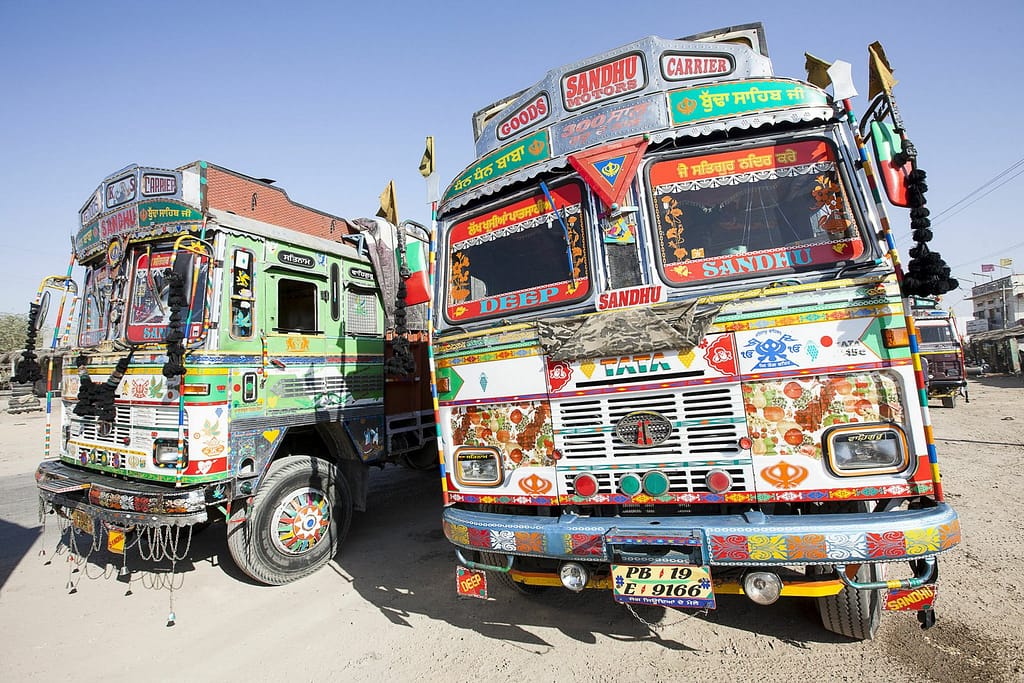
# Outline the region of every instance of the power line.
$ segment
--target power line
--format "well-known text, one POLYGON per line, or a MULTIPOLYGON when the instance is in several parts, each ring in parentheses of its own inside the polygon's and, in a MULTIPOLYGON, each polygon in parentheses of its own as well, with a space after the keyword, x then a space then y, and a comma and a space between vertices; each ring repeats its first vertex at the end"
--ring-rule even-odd
MULTIPOLYGON (((1022 158, 962 198, 931 218, 933 223, 939 218, 948 213, 994 183, 998 181, 1004 176, 1013 171, 1024 164, 1024 158, 1022 158)), ((1021 174, 1022 170, 993 189, 994 190, 1021 174)))
MULTIPOLYGON (((1021 158, 969 193, 942 211, 931 216, 931 225, 933 226, 956 215, 978 201, 1024 173, 1024 168, 1018 171, 1008 178, 1002 179, 1007 175, 1024 165, 1024 158, 1021 158), (989 190, 978 196, 974 196, 985 190, 989 190), (998 185, 993 186, 997 181, 998 185)), ((897 244, 904 245, 911 240, 912 236, 908 231, 896 239, 897 244)))
POLYGON ((978 196, 955 211, 948 213, 952 208, 946 210, 941 213, 932 222, 933 225, 958 214, 989 194, 990 194, 1004 185, 1024 173, 1024 168, 1018 172, 994 186, 986 192, 978 196))

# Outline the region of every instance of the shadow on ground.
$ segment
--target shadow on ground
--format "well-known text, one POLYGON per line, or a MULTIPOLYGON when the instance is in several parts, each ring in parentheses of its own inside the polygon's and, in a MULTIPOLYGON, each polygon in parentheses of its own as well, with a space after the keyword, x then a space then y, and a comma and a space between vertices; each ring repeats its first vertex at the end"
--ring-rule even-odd
POLYGON ((35 543, 41 532, 41 527, 26 527, 4 520, 0 518, 0 590, 5 585, 10 576, 35 543))
MULTIPOLYGON (((739 596, 719 596, 719 609, 701 614, 637 605, 634 616, 625 606, 614 603, 608 591, 588 591, 578 595, 562 589, 550 589, 537 596, 523 596, 495 582, 490 586, 491 598, 485 601, 457 596, 455 588, 456 555, 440 529, 441 502, 437 476, 391 468, 371 476, 370 510, 355 517, 350 532, 335 560, 322 570, 336 577, 338 591, 354 590, 397 627, 414 628, 417 614, 496 639, 534 649, 552 646, 541 634, 550 627, 581 643, 595 643, 599 635, 621 641, 654 641, 671 650, 692 650, 693 646, 667 638, 645 622, 665 627, 690 619, 776 637, 797 645, 807 642, 839 642, 845 639, 823 630, 810 600, 784 600, 770 607, 760 607, 739 596)), ((152 553, 152 544, 134 548, 125 556, 109 554, 104 547, 91 548, 90 537, 65 527, 61 532, 48 531, 49 543, 59 538, 76 546, 70 552, 88 560, 79 571, 68 574, 72 589, 82 577, 116 579, 131 585, 163 589, 182 580, 200 564, 210 564, 223 570, 223 580, 253 584, 234 564, 227 550, 223 524, 214 524, 189 539, 185 531, 178 539, 162 539, 164 552, 174 547, 183 558, 172 564, 168 559, 144 561, 136 550, 152 553)), ((24 535, 23 544, 35 540, 24 535)), ((679 628, 665 631, 678 634, 679 628)))

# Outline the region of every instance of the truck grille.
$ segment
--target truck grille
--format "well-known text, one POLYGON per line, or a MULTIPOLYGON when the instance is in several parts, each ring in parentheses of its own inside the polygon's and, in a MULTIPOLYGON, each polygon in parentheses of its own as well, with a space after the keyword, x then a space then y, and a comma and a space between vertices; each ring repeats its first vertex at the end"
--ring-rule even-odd
POLYGON ((708 492, 704 477, 713 469, 725 470, 733 477, 733 490, 749 490, 754 484, 749 454, 740 449, 738 441, 746 432, 743 406, 739 385, 718 387, 698 387, 681 391, 647 393, 560 401, 552 405, 557 447, 562 455, 559 465, 562 492, 573 494, 572 480, 583 469, 597 478, 599 494, 619 492, 619 482, 624 475, 657 469, 669 477, 671 493, 708 492), (625 443, 615 435, 615 425, 621 418, 636 410, 656 411, 673 424, 671 435, 659 445, 644 448, 625 443))
MULTIPOLYGON (((95 417, 80 417, 70 412, 74 405, 69 405, 64 408, 70 417, 71 433, 76 441, 121 446, 127 446, 132 442, 133 430, 141 437, 145 436, 147 451, 152 442, 151 432, 160 432, 165 436, 169 433, 176 433, 178 428, 178 406, 142 406, 116 405, 115 420, 111 423, 103 423, 95 417)), ((187 432, 187 414, 185 420, 185 427, 187 432)))
POLYGON ((709 457, 731 455, 739 452, 737 442, 744 431, 743 407, 738 386, 715 388, 704 387, 676 393, 636 394, 606 398, 562 401, 554 406, 555 433, 559 438, 559 447, 565 462, 631 458, 655 459, 700 456, 709 457), (651 448, 641 448, 621 442, 615 435, 614 427, 622 417, 635 410, 647 410, 659 412, 674 424, 673 432, 667 440, 651 448))

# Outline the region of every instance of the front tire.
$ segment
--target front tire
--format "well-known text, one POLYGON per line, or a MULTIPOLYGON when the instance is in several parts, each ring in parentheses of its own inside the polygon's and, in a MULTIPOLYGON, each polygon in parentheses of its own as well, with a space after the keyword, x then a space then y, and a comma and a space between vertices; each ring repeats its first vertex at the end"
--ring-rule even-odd
POLYGON ((244 519, 228 522, 228 547, 234 561, 247 576, 269 585, 282 585, 306 576, 318 570, 331 560, 348 531, 352 515, 353 503, 348 484, 336 465, 321 459, 307 456, 288 456, 272 463, 251 504, 244 519))
MULTIPOLYGON (((862 591, 845 585, 838 594, 816 598, 817 607, 824 626, 827 630, 858 640, 869 640, 873 638, 881 621, 883 602, 883 590, 862 591)), ((861 566, 854 580, 858 582, 884 581, 885 571, 884 565, 866 564, 861 566)))

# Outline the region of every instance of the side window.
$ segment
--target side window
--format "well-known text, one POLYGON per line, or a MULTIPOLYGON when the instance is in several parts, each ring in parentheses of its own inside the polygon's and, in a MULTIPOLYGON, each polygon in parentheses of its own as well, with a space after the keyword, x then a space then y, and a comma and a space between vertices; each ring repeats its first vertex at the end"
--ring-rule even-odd
POLYGON ((231 267, 231 287, 230 291, 231 321, 231 336, 237 338, 251 338, 254 333, 255 297, 254 266, 254 258, 252 252, 242 249, 235 249, 231 267))
POLYGON ((317 328, 317 301, 318 291, 315 283, 282 277, 278 280, 277 291, 277 318, 279 326, 274 331, 288 332, 321 333, 317 328))

